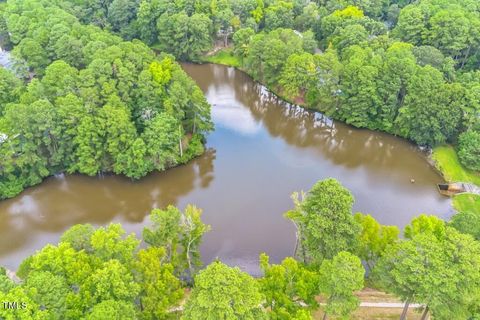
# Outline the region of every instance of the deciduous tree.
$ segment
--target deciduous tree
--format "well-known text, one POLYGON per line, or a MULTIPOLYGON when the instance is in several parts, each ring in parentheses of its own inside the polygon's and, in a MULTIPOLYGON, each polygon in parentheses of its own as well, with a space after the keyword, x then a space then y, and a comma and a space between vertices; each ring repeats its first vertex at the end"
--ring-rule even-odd
POLYGON ((320 264, 323 259, 332 259, 338 252, 347 250, 353 251, 356 245, 357 235, 361 228, 352 216, 353 195, 335 179, 330 178, 316 183, 308 193, 302 199, 298 199, 298 193, 292 196, 296 207, 285 215, 294 222, 297 228, 297 249, 296 253, 299 258, 308 263, 320 264))
POLYGON ((195 286, 192 291, 191 295, 185 306, 183 317, 187 320, 200 318, 208 320, 221 319, 231 320, 236 319, 265 319, 265 316, 260 306, 262 299, 257 283, 251 276, 243 272, 237 267, 233 268, 226 265, 219 261, 214 261, 207 268, 199 272, 195 279, 195 286))
POLYGON ((363 288, 365 271, 359 258, 349 252, 341 251, 331 259, 327 259, 323 261, 320 267, 319 274, 320 291, 325 295, 327 300, 324 312, 324 320, 329 315, 346 318, 359 306, 360 301, 353 293, 363 288))

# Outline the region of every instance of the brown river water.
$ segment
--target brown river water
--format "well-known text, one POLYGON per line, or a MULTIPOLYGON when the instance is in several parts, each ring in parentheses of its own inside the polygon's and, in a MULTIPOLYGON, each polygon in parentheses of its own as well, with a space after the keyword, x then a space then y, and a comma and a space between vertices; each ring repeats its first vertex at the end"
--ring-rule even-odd
POLYGON ((95 178, 77 175, 51 177, 38 186, 26 190, 15 198, 0 202, 0 264, 15 270, 21 261, 48 243, 57 243, 62 233, 72 225, 82 223, 105 225, 111 222, 120 222, 128 232, 140 233, 147 223, 150 209, 173 204, 182 208, 193 203, 204 210, 203 220, 212 226, 212 231, 205 235, 201 250, 205 263, 217 258, 231 265, 236 265, 255 275, 258 271, 258 254, 266 251, 275 263, 292 254, 295 238, 293 225, 282 215, 293 206, 289 196, 293 191, 307 190, 318 180, 333 176, 351 191, 355 198, 354 210, 371 214, 382 223, 403 227, 415 216, 421 213, 434 214, 446 219, 452 214, 449 200, 438 194, 435 184, 444 181, 421 151, 407 141, 382 133, 354 128, 281 101, 241 71, 218 65, 196 65, 184 64, 184 69, 199 85, 212 105, 212 116, 217 129, 208 136, 208 152, 186 165, 159 173, 154 173, 137 182, 118 176, 95 178))

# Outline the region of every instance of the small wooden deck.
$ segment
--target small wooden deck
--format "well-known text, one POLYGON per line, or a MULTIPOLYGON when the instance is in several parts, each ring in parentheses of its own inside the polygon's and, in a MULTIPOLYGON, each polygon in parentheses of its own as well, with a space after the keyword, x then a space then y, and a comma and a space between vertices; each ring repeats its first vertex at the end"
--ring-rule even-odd
POLYGON ((452 196, 458 194, 465 194, 463 193, 480 195, 480 187, 475 185, 476 184, 469 183, 457 182, 455 183, 438 184, 437 187, 439 191, 442 195, 448 196, 452 196))

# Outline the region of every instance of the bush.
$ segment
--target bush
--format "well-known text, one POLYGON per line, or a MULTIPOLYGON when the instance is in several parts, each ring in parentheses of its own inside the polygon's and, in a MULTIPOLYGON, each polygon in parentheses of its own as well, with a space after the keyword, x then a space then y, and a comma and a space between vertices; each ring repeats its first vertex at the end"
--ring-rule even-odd
POLYGON ((460 135, 459 140, 459 149, 458 153, 460 161, 466 168, 476 171, 480 171, 480 132, 473 130, 468 130, 460 135))
POLYGON ((450 223, 454 228, 463 233, 472 235, 476 240, 480 240, 480 215, 476 214, 472 212, 459 212, 453 216, 450 223))

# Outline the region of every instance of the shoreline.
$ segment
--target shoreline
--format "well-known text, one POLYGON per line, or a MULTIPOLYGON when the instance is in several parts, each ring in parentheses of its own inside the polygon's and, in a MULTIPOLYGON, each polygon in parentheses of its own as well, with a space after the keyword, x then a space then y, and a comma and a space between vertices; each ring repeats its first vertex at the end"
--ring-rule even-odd
MULTIPOLYGON (((231 54, 232 47, 223 47, 213 51, 201 57, 199 62, 190 61, 187 63, 200 64, 205 64, 207 63, 232 67, 239 71, 243 72, 247 75, 254 81, 261 85, 278 98, 288 103, 302 108, 311 112, 318 112, 323 114, 322 111, 312 108, 303 103, 295 102, 281 94, 281 93, 262 82, 252 77, 253 76, 240 66, 240 61, 231 54), (228 54, 229 58, 234 58, 237 63, 227 63, 233 59, 217 58, 217 55, 221 54, 228 54)), ((420 152, 424 155, 427 161, 439 174, 445 182, 458 182, 455 176, 450 175, 448 170, 435 155, 443 148, 449 148, 455 153, 455 157, 450 156, 452 162, 458 162, 457 156, 453 146, 448 144, 426 149, 419 145, 409 139, 387 132, 380 130, 356 127, 343 121, 330 116, 324 115, 335 121, 338 121, 344 124, 352 127, 356 129, 362 129, 380 132, 402 139, 410 143, 420 152)), ((451 207, 457 214, 466 205, 462 202, 473 202, 473 211, 480 215, 480 196, 470 195, 454 196, 451 199, 451 207), (479 203, 478 205, 475 205, 475 201, 479 203), (462 198, 471 198, 469 199, 460 199, 462 198)), ((468 172, 460 163, 455 163, 458 171, 468 172)), ((468 179, 460 182, 469 182, 480 186, 480 182, 468 179)), ((478 179, 480 181, 480 174, 477 173, 478 179)), ((472 176, 476 173, 470 173, 472 176)))

